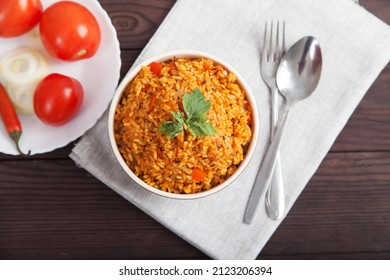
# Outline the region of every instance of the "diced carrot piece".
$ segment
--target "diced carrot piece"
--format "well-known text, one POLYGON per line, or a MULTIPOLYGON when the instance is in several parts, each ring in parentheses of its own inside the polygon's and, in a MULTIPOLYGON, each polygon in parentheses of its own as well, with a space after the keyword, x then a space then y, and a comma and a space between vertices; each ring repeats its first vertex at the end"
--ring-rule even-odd
POLYGON ((151 90, 151 86, 150 85, 146 85, 143 89, 143 93, 144 92, 148 93, 149 91, 150 88, 151 90))
POLYGON ((197 182, 201 182, 206 177, 206 173, 201 170, 197 168, 194 168, 191 173, 191 176, 193 180, 197 182))
POLYGON ((178 69, 177 68, 174 62, 172 62, 167 66, 169 67, 169 71, 173 71, 178 69))
POLYGON ((156 62, 153 62, 149 64, 150 70, 156 75, 160 75, 160 73, 162 69, 162 65, 160 63, 156 62))

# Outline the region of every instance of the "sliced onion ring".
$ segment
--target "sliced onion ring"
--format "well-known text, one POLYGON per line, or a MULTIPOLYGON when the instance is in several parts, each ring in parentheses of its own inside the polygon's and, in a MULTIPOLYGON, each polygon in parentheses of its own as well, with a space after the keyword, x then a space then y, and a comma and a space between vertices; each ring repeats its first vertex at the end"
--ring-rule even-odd
POLYGON ((35 90, 37 83, 15 84, 10 83, 6 83, 5 87, 13 104, 14 104, 16 111, 20 114, 24 114, 28 115, 34 113, 33 98, 35 90))
POLYGON ((48 61, 39 51, 28 48, 21 48, 10 52, 3 57, 0 61, 0 74, 3 81, 12 101, 14 104, 18 113, 25 114, 30 114, 34 113, 32 100, 36 85, 47 75, 49 68, 48 61))

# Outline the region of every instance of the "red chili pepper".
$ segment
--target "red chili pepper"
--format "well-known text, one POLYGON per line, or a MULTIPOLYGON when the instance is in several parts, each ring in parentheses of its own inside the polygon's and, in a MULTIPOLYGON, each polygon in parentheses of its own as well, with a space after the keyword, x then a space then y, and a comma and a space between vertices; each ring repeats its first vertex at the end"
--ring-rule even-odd
POLYGON ((4 87, 0 83, 0 115, 7 131, 9 135, 15 143, 18 151, 21 155, 30 155, 31 151, 26 154, 21 151, 19 145, 19 140, 21 136, 22 132, 22 128, 19 120, 15 110, 11 101, 4 87))

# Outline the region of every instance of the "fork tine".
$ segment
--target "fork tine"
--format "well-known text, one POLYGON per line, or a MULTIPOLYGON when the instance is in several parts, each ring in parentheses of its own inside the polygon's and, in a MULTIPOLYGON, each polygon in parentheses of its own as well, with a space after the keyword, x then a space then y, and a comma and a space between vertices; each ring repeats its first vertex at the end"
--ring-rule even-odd
POLYGON ((281 56, 285 56, 284 55, 286 51, 285 36, 285 20, 283 20, 282 35, 282 45, 281 56))
POLYGON ((274 60, 277 61, 280 59, 280 55, 281 51, 279 45, 279 21, 277 21, 276 32, 276 39, 275 52, 274 50, 275 55, 274 60))
POLYGON ((267 24, 268 22, 266 20, 265 25, 264 36, 263 43, 262 52, 263 60, 265 57, 266 59, 268 55, 267 52, 267 46, 266 48, 267 42, 267 31, 268 29, 267 24))
POLYGON ((269 62, 271 61, 278 62, 284 55, 286 51, 285 32, 285 20, 281 21, 277 20, 274 24, 274 20, 265 22, 264 35, 262 50, 262 59, 269 62))
POLYGON ((275 58, 275 54, 273 50, 273 21, 271 21, 270 33, 269 40, 269 55, 268 59, 270 60, 274 60, 275 58))

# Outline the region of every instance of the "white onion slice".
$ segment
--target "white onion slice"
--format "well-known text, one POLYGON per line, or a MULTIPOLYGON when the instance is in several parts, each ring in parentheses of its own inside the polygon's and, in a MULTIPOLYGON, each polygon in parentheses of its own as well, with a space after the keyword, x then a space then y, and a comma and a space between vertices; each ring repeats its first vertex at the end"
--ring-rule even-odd
POLYGON ((38 51, 28 48, 22 48, 13 51, 5 55, 0 61, 0 74, 4 82, 9 95, 16 108, 17 112, 23 114, 30 114, 34 113, 33 106, 33 97, 36 86, 47 74, 49 70, 48 60, 38 51))
POLYGON ((6 83, 5 87, 10 98, 15 107, 16 111, 20 114, 26 114, 26 115, 34 113, 33 98, 35 90, 37 83, 33 83, 19 84, 18 85, 11 83, 6 83))

